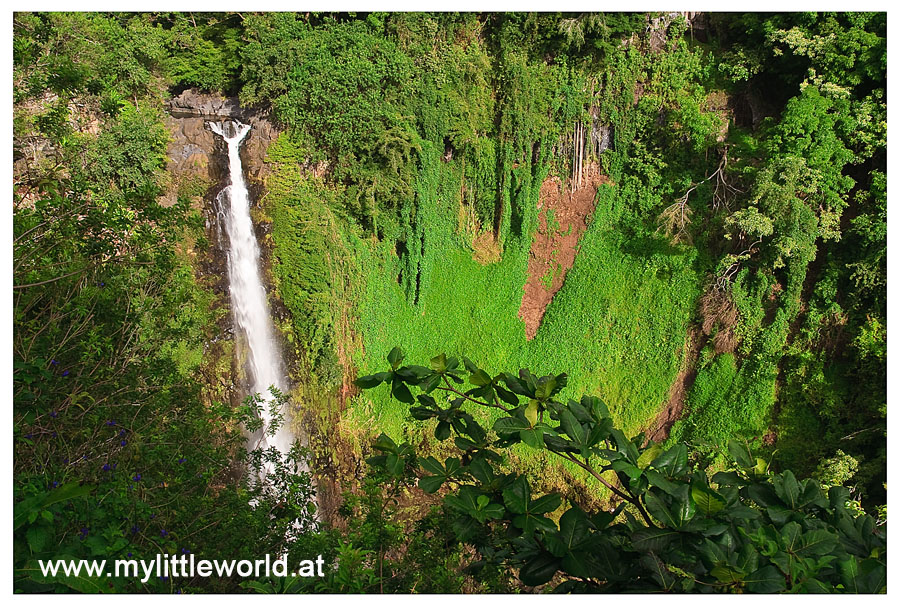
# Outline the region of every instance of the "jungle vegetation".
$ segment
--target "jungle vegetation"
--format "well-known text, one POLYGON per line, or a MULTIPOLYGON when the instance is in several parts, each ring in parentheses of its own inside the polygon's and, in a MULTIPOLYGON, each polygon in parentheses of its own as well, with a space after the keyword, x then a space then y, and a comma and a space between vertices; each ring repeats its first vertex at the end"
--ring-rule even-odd
POLYGON ((541 591, 880 592, 886 588, 886 15, 882 13, 595 13, 15 13, 13 23, 13 294, 14 580, 21 592, 474 592, 541 591), (267 484, 247 472, 277 454, 246 450, 241 427, 253 426, 256 397, 234 406, 225 395, 233 351, 219 333, 228 303, 201 272, 199 260, 209 248, 202 214, 189 202, 207 187, 181 184, 175 206, 157 203, 167 189, 165 101, 189 88, 237 98, 268 115, 281 133, 268 150, 265 191, 254 216, 268 224, 270 299, 287 311, 281 328, 295 389, 279 396, 300 407, 305 444, 291 454, 309 473, 283 462, 267 484), (42 577, 37 559, 152 559, 158 553, 241 559, 286 552, 298 560, 320 553, 335 566, 323 579, 108 579, 42 577), (546 183, 555 178, 570 190, 601 174, 574 261, 530 340, 519 314, 546 183), (669 408, 678 413, 650 440, 659 416, 669 408), (327 508, 320 497, 327 481, 338 495, 327 508))

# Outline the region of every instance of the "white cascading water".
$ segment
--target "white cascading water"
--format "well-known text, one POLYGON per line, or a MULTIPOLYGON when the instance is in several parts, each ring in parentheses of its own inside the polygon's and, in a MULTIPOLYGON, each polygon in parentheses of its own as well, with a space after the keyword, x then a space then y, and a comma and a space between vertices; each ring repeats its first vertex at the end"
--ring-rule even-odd
MULTIPOLYGON (((260 250, 256 239, 250 214, 250 197, 244 178, 240 155, 240 145, 250 130, 250 126, 234 121, 220 124, 209 122, 208 127, 223 138, 228 148, 230 183, 218 195, 217 199, 230 244, 227 260, 232 306, 236 326, 245 337, 249 351, 248 356, 251 391, 262 396, 260 416, 265 426, 254 445, 265 449, 274 445, 283 456, 290 450, 294 438, 288 427, 288 411, 281 411, 282 423, 273 437, 267 434, 273 418, 269 408, 273 400, 269 388, 273 386, 284 392, 287 387, 280 349, 274 337, 274 328, 260 272, 260 250)), ((265 471, 273 469, 269 464, 265 471)))

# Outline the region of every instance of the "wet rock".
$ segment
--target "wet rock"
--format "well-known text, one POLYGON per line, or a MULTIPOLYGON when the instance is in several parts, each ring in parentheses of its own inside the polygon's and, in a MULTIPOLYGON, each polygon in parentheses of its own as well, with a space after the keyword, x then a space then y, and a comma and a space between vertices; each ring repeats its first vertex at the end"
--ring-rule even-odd
POLYGON ((169 112, 173 117, 184 118, 199 117, 208 119, 213 118, 249 118, 251 110, 241 107, 237 98, 220 96, 201 93, 193 89, 188 89, 178 96, 173 98, 169 103, 169 112))
POLYGON ((167 168, 171 177, 170 186, 160 202, 167 206, 174 204, 179 195, 191 197, 197 209, 208 207, 216 193, 224 184, 227 177, 227 152, 223 143, 207 126, 207 122, 234 119, 250 125, 251 130, 241 150, 247 178, 251 185, 262 184, 267 174, 265 156, 269 146, 279 133, 278 129, 269 121, 267 112, 256 108, 242 108, 237 98, 228 98, 202 93, 190 89, 168 102, 168 115, 164 121, 172 136, 167 152, 167 168))

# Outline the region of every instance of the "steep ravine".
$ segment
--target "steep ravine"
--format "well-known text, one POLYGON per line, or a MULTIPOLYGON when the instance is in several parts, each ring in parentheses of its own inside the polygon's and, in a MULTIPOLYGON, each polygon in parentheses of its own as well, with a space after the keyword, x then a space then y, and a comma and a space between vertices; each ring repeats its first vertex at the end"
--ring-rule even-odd
MULTIPOLYGON (((265 156, 268 146, 279 133, 264 112, 240 107, 236 99, 204 94, 189 90, 169 101, 165 122, 172 135, 167 152, 167 166, 170 177, 169 188, 160 203, 173 205, 179 196, 189 198, 193 207, 201 212, 206 221, 205 235, 209 245, 202 250, 189 250, 199 281, 216 294, 216 304, 222 312, 207 347, 208 363, 217 368, 219 372, 211 372, 204 380, 212 379, 218 384, 210 390, 210 396, 223 397, 236 406, 247 396, 252 378, 247 375, 248 348, 236 347, 247 340, 236 338, 228 259, 232 236, 227 230, 227 223, 223 218, 229 216, 220 193, 230 184, 228 147, 223 138, 212 131, 208 125, 235 119, 251 128, 240 146, 240 163, 249 193, 251 212, 263 195, 263 184, 266 173, 265 156)), ((271 253, 265 245, 269 225, 256 222, 251 228, 259 245, 260 275, 273 316, 283 320, 286 312, 273 295, 270 277, 271 253)), ((274 331, 275 348, 283 351, 281 335, 274 331)))

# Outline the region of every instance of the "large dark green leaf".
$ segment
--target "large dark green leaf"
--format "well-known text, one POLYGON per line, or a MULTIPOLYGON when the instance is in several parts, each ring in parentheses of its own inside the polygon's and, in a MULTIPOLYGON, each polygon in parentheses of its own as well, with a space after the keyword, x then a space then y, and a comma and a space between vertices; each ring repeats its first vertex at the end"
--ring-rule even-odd
POLYGON ((537 387, 535 391, 535 398, 539 400, 546 400, 550 398, 556 386, 556 377, 548 376, 538 380, 537 387))
POLYGON ((563 430, 573 441, 579 447, 584 444, 587 436, 587 432, 581 424, 576 418, 574 414, 567 409, 563 409, 560 413, 561 426, 563 430))
POLYGON ((410 408, 410 415, 415 419, 424 421, 432 418, 438 415, 438 412, 433 409, 425 407, 419 406, 415 406, 410 408))
POLYGON ((790 509, 794 510, 798 509, 800 505, 801 487, 793 473, 789 469, 781 474, 772 478, 772 483, 775 493, 785 504, 790 509))
POLYGON ((371 389, 390 379, 392 375, 388 372, 381 372, 369 375, 359 377, 353 382, 362 389, 371 389))
POLYGON ((691 487, 691 498, 699 511, 707 516, 712 516, 724 509, 726 502, 724 498, 709 488, 699 483, 694 483, 691 487))
POLYGON ((642 471, 635 465, 625 460, 618 460, 613 462, 611 466, 615 471, 623 473, 628 476, 632 480, 634 480, 641 477, 642 471))
POLYGON ((441 375, 436 373, 432 374, 423 381, 419 385, 423 392, 427 393, 431 393, 440 383, 441 379, 441 375))
POLYGON ((491 378, 485 371, 480 369, 476 369, 474 373, 469 377, 469 381, 474 385, 481 387, 486 386, 491 384, 491 378))
POLYGON ((435 438, 441 441, 445 440, 450 437, 451 433, 451 427, 450 423, 444 420, 440 420, 437 424, 434 432, 435 438))
POLYGON ((397 369, 394 375, 407 383, 412 384, 419 384, 428 377, 434 377, 435 375, 430 369, 423 366, 415 365, 410 365, 397 369))
POLYGON ((485 494, 473 486, 463 485, 456 494, 450 494, 445 497, 445 503, 452 509, 472 516, 478 508, 478 497, 485 494))
POLYGON ((547 535, 544 542, 553 555, 561 558, 570 552, 580 550, 590 539, 590 522, 584 512, 579 507, 572 507, 561 516, 559 526, 559 532, 547 535))
POLYGON ((658 551, 662 549, 674 540, 679 537, 679 532, 675 530, 655 528, 644 528, 636 531, 632 537, 632 547, 638 551, 658 551))
POLYGON ((509 437, 514 434, 518 434, 522 430, 530 429, 531 425, 523 418, 517 416, 513 417, 503 417, 494 422, 493 428, 496 433, 502 437, 509 437))
POLYGON ((647 509, 654 517, 668 527, 675 529, 681 529, 693 516, 695 512, 694 504, 688 493, 688 486, 683 484, 678 497, 671 498, 671 504, 667 504, 664 499, 653 492, 647 492, 645 498, 647 509))
POLYGON ((795 549, 795 553, 801 557, 809 557, 825 555, 831 553, 837 547, 838 541, 835 535, 825 530, 814 530, 803 534, 800 540, 800 545, 795 549))
POLYGON ((643 472, 651 485, 659 488, 668 494, 675 496, 681 487, 685 487, 688 485, 681 483, 676 483, 669 480, 661 473, 654 469, 648 469, 643 472))
POLYGON ((790 553, 796 552, 799 548, 801 543, 802 529, 799 523, 791 522, 782 527, 781 532, 781 539, 785 550, 790 553))
POLYGON ((446 480, 445 476, 422 476, 418 481, 418 486, 425 492, 431 494, 437 492, 446 480))
POLYGON ((41 553, 47 545, 51 538, 51 533, 49 528, 46 525, 40 524, 29 526, 26 532, 26 541, 32 553, 41 553))
POLYGON ((737 570, 726 564, 720 564, 710 569, 710 574, 720 583, 730 585, 740 582, 747 574, 737 570))
POLYGON ((799 585, 795 586, 794 590, 799 593, 808 594, 825 594, 834 593, 833 589, 821 581, 813 578, 806 578, 799 585))
POLYGON ((386 468, 388 472, 395 476, 399 476, 402 475, 405 467, 405 461, 395 453, 388 453, 386 456, 386 468))
POLYGON ((399 401, 408 404, 413 404, 414 400, 409 388, 403 383, 396 379, 395 379, 392 386, 392 393, 391 395, 399 401))
POLYGON ((609 432, 614 438, 618 447, 619 452, 624 455, 631 464, 636 465, 640 456, 637 448, 633 442, 629 440, 621 430, 613 428, 609 432))
POLYGON ((512 393, 531 398, 535 396, 533 390, 529 390, 518 378, 508 373, 502 373, 503 380, 512 393))
POLYGON ((561 503, 561 498, 555 494, 545 495, 532 502, 530 488, 527 481, 523 476, 519 476, 513 482, 503 493, 504 503, 509 511, 518 515, 513 519, 514 525, 529 534, 540 528, 546 530, 555 530, 555 524, 542 515, 551 512, 558 508, 561 503))
POLYGON ((405 355, 402 349, 398 346, 392 349, 388 354, 387 359, 391 366, 392 370, 397 370, 400 363, 403 359, 405 355))
POLYGON ((503 388, 498 385, 494 385, 494 389, 499 398, 509 405, 514 406, 518 406, 519 402, 518 398, 511 392, 503 388))
POLYGON ((476 456, 468 465, 468 470, 477 481, 484 485, 490 485, 494 478, 494 472, 493 468, 487 460, 483 457, 476 456))
POLYGON ((753 501, 759 505, 766 507, 784 506, 784 503, 779 499, 771 485, 767 483, 756 483, 751 485, 746 488, 747 496, 753 501))
POLYGON ((531 395, 531 397, 534 397, 536 392, 537 384, 536 380, 529 370, 526 368, 524 368, 519 370, 519 376, 520 382, 531 395))
POLYGON ((544 495, 532 501, 528 512, 535 514, 545 514, 555 511, 562 504, 562 498, 557 493, 544 495))
POLYGON ((533 586, 543 585, 551 580, 558 569, 560 565, 560 559, 553 557, 549 552, 541 552, 541 553, 525 562, 519 572, 519 580, 526 585, 533 586))
POLYGON ((687 447, 683 444, 678 444, 663 452, 652 461, 651 466, 659 471, 669 478, 681 477, 687 470, 687 447))
POLYGON ((498 503, 488 503, 482 505, 476 513, 475 515, 476 519, 483 522, 489 519, 499 519, 503 517, 505 513, 503 506, 498 503))
POLYGON ((519 514, 525 513, 529 508, 531 492, 529 484, 527 480, 524 476, 518 476, 509 487, 503 491, 504 503, 511 512, 519 514))
POLYGON ((861 593, 880 593, 886 590, 886 584, 887 568, 884 562, 871 558, 863 559, 859 564, 859 570, 860 574, 857 578, 857 587, 861 593))
POLYGON ((478 447, 478 444, 471 440, 467 438, 463 437, 457 437, 453 440, 457 448, 463 451, 469 451, 474 449, 478 447))
POLYGON ((522 430, 519 434, 523 442, 529 446, 536 449, 542 449, 544 446, 543 435, 543 430, 537 427, 535 428, 522 430))
POLYGON ((582 406, 589 410, 596 421, 611 417, 607 406, 600 398, 593 396, 583 395, 581 401, 582 406))
POLYGON ((643 555, 641 561, 645 568, 650 571, 651 577, 658 586, 665 592, 670 592, 675 590, 677 582, 676 578, 668 569, 665 563, 655 554, 651 552, 643 555))
POLYGON ((754 464, 754 459, 748 445, 745 441, 729 440, 727 446, 729 453, 734 461, 736 461, 742 468, 751 468, 754 464))
POLYGON ((654 461, 658 455, 662 450, 662 445, 655 443, 653 443, 641 453, 638 459, 637 466, 642 470, 648 467, 652 461, 654 461))
POLYGON ((736 472, 730 471, 732 472, 718 472, 713 475, 712 480, 714 483, 718 484, 720 488, 723 486, 736 486, 740 487, 748 484, 748 481, 741 477, 736 472))
POLYGON ((765 566, 748 574, 743 580, 746 590, 753 593, 776 593, 786 590, 786 583, 784 575, 779 572, 774 566, 765 566))
POLYGON ((585 424, 589 424, 595 421, 592 416, 589 409, 579 402, 570 399, 568 402, 567 407, 571 414, 576 418, 579 423, 585 424))

